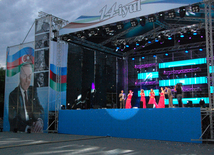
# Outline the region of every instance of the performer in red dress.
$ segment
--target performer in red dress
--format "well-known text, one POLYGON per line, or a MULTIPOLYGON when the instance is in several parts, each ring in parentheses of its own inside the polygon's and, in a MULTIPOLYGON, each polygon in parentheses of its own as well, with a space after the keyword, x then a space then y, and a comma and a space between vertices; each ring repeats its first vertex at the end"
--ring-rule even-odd
POLYGON ((129 92, 126 102, 125 109, 130 109, 131 107, 131 101, 133 94, 132 90, 129 90, 129 92))
POLYGON ((141 94, 140 92, 141 98, 141 102, 139 103, 143 105, 141 106, 144 108, 146 108, 146 103, 145 94, 143 89, 141 89, 141 94))
POLYGON ((165 94, 163 89, 161 86, 161 91, 159 101, 157 108, 165 108, 165 103, 164 98, 165 100, 165 94))
POLYGON ((149 94, 150 99, 149 100, 148 104, 153 104, 155 108, 156 106, 157 108, 157 104, 155 98, 155 94, 153 89, 152 88, 149 94))

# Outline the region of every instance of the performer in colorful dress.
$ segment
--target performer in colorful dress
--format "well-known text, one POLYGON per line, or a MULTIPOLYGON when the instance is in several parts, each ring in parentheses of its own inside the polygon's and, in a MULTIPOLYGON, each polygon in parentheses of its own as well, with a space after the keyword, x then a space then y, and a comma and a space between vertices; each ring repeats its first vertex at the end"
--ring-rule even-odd
POLYGON ((131 101, 133 94, 132 90, 129 90, 129 94, 128 94, 126 102, 125 109, 130 109, 131 107, 131 101))
POLYGON ((157 104, 155 98, 155 94, 153 89, 152 88, 149 94, 150 99, 149 100, 148 104, 153 104, 153 108, 157 107, 157 104))
POLYGON ((141 89, 141 93, 140 94, 141 96, 140 107, 146 108, 146 103, 145 94, 143 89, 141 89))
POLYGON ((161 93, 159 93, 160 95, 159 102, 157 108, 165 108, 165 103, 164 98, 165 100, 165 94, 162 86, 161 89, 161 93))

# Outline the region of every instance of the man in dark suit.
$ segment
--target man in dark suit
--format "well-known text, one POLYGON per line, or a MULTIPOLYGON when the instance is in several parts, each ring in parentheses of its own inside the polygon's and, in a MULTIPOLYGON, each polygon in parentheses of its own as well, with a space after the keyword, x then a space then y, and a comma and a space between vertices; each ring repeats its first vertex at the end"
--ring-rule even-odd
POLYGON ((31 81, 31 77, 33 73, 31 64, 25 64, 21 67, 20 72, 20 83, 18 87, 17 87, 10 93, 9 98, 9 115, 10 131, 14 131, 29 132, 29 131, 34 132, 43 132, 43 121, 41 117, 41 115, 44 111, 42 106, 41 106, 38 98, 36 89, 34 87, 30 86, 31 81))
POLYGON ((173 107, 172 99, 173 97, 172 93, 170 88, 167 87, 166 86, 164 91, 166 95, 167 94, 168 95, 169 103, 169 108, 172 107, 173 107))

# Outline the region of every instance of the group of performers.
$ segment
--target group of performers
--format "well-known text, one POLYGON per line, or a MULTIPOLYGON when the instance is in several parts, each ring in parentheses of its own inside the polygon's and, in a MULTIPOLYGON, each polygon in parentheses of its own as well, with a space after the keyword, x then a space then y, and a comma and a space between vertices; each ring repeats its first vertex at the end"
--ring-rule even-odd
MULTIPOLYGON (((166 86, 164 90, 162 86, 161 88, 161 92, 159 93, 160 95, 159 102, 157 103, 155 98, 155 94, 153 89, 150 90, 149 96, 149 100, 148 104, 153 104, 153 108, 165 108, 165 94, 169 95, 168 96, 169 102, 169 108, 174 106, 173 105, 172 100, 173 96, 170 88, 167 87, 166 86)), ((133 95, 133 91, 131 90, 129 90, 129 94, 127 96, 127 100, 125 94, 122 89, 120 95, 119 93, 120 103, 120 108, 123 108, 128 109, 132 108, 131 101, 133 95), (126 99, 126 104, 125 102, 126 99)), ((179 105, 179 107, 183 107, 182 98, 182 88, 177 84, 174 89, 177 93, 177 97, 179 105)), ((140 97, 141 95, 140 105, 143 107, 141 108, 146 108, 146 103, 145 94, 143 89, 141 89, 140 97)))

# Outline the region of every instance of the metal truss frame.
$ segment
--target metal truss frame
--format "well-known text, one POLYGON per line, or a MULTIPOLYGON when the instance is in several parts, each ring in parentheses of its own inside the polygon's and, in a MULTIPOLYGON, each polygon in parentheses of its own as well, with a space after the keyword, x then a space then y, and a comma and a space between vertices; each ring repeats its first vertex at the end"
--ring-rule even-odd
POLYGON ((162 48, 148 50, 138 51, 137 53, 137 51, 133 53, 134 52, 129 52, 128 55, 131 56, 138 57, 136 56, 141 56, 150 55, 156 53, 154 54, 159 54, 168 52, 179 51, 189 49, 189 50, 194 49, 198 49, 199 47, 202 48, 206 46, 206 42, 204 40, 203 42, 191 43, 190 44, 178 45, 162 48))

